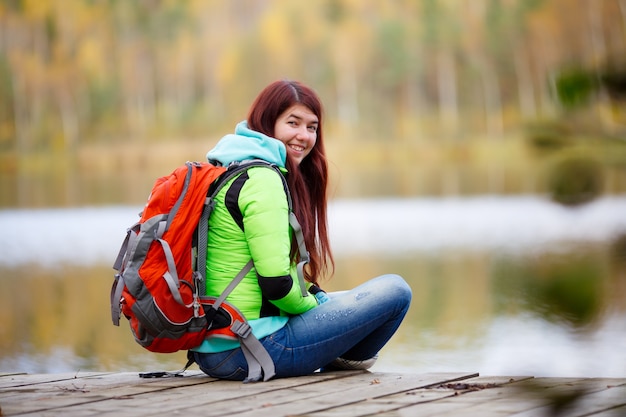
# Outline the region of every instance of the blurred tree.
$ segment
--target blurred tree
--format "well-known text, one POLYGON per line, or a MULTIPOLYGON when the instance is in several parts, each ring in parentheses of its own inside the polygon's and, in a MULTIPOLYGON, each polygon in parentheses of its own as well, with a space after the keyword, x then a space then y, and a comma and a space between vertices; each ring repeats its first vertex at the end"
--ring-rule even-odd
POLYGON ((573 206, 583 204, 591 201, 600 195, 602 191, 603 177, 602 166, 595 160, 588 157, 580 156, 568 156, 556 164, 552 169, 549 181, 549 189, 552 199, 565 205, 573 206))
POLYGON ((587 104, 591 99, 591 95, 595 92, 598 87, 595 76, 582 68, 574 68, 564 70, 556 77, 555 86, 557 95, 560 103, 567 108, 571 108, 587 104))
MULTIPOLYGON (((0 2, 0 144, 22 153, 55 148, 71 149, 91 141, 129 140, 139 141, 188 135, 201 136, 238 120, 258 89, 275 78, 298 78, 316 86, 328 103, 328 119, 336 126, 346 125, 355 137, 369 136, 402 139, 421 131, 425 137, 456 136, 464 138, 483 133, 496 136, 515 128, 524 118, 550 116, 556 112, 546 86, 555 88, 560 70, 578 62, 597 78, 600 65, 626 53, 626 0, 579 0, 578 7, 571 7, 571 0, 486 0, 472 1, 438 0, 382 2, 347 0, 328 0, 306 4, 292 0, 174 1, 170 0, 104 1, 78 0, 7 0, 0 2), (482 115, 482 123, 471 121, 475 114, 482 115)), ((603 97, 592 106, 608 106, 603 97)))

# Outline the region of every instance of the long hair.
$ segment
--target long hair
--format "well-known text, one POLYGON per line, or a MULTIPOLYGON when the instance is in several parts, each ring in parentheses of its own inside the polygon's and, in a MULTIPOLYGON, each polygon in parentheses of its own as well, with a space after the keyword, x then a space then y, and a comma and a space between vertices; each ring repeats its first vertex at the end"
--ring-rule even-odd
MULTIPOLYGON (((274 138, 274 130, 276 121, 281 114, 293 105, 302 104, 311 110, 318 117, 317 142, 310 152, 301 162, 299 166, 288 156, 286 163, 288 185, 292 195, 293 210, 301 224, 306 245, 311 257, 305 275, 308 281, 317 283, 320 277, 334 270, 334 261, 329 243, 327 223, 327 198, 328 166, 325 153, 322 121, 323 111, 321 101, 313 90, 296 81, 276 81, 266 87, 257 97, 251 107, 247 120, 249 128, 274 138)), ((292 241, 292 256, 297 257, 296 244, 292 241)))

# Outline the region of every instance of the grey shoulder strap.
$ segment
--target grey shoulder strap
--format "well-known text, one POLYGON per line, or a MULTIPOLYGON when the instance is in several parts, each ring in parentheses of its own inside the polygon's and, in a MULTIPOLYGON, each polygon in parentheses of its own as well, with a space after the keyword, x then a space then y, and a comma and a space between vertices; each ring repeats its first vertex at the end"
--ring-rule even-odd
POLYGON ((206 275, 206 269, 202 267, 206 262, 206 252, 201 249, 206 247, 207 241, 208 227, 202 226, 208 224, 208 219, 215 203, 214 198, 227 182, 242 172, 252 167, 266 167, 275 170, 281 179, 286 195, 289 211, 289 221, 294 233, 298 247, 300 261, 297 266, 297 272, 300 289, 303 297, 310 295, 306 289, 306 281, 304 277, 304 267, 310 261, 309 253, 306 247, 301 226, 293 210, 292 199, 286 179, 279 167, 266 161, 254 159, 240 162, 231 163, 216 185, 214 185, 205 203, 205 206, 198 229, 198 248, 197 268, 200 280, 200 294, 204 294, 206 275))

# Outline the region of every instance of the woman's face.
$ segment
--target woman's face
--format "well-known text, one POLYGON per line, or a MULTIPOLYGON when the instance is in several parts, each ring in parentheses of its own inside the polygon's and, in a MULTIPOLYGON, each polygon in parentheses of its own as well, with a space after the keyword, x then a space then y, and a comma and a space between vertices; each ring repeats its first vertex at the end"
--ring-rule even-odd
POLYGON ((280 115, 276 121, 274 129, 274 137, 285 144, 288 155, 299 165, 302 161, 310 152, 316 144, 317 134, 319 123, 318 117, 307 107, 301 104, 296 104, 285 111, 280 115))

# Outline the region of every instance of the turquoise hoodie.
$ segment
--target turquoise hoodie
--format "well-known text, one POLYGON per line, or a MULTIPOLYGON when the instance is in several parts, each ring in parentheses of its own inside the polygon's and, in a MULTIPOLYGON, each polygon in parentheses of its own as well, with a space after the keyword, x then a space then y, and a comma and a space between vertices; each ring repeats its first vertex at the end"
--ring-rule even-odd
MULTIPOLYGON (((289 315, 300 314, 315 307, 317 303, 313 296, 303 297, 300 291, 296 269, 290 259, 291 231, 288 222, 288 206, 281 180, 274 171, 263 167, 254 167, 247 171, 248 178, 240 190, 237 203, 243 216, 244 232, 235 222, 225 203, 226 195, 236 179, 231 180, 217 195, 215 208, 209 220, 209 229, 207 259, 207 295, 218 296, 250 258, 254 259, 255 267, 233 291, 227 300, 237 307, 247 318, 256 337, 260 339, 277 331, 287 323, 289 315), (261 311, 268 301, 262 298, 261 284, 271 289, 279 287, 284 290, 270 300, 276 309, 276 315, 262 316, 261 311)), ((224 136, 213 149, 206 154, 210 162, 228 166, 231 162, 255 159, 263 159, 285 170, 286 146, 280 141, 248 128, 244 120, 236 126, 235 133, 224 136)), ((239 341, 211 336, 193 351, 208 353, 225 351, 239 346, 239 341)))
POLYGON ((207 157, 208 161, 214 163, 216 162, 224 166, 228 166, 231 162, 255 159, 261 159, 274 164, 284 169, 286 160, 286 149, 284 144, 278 140, 248 128, 247 121, 243 121, 237 124, 234 134, 229 134, 223 137, 212 150, 207 153, 207 157))

